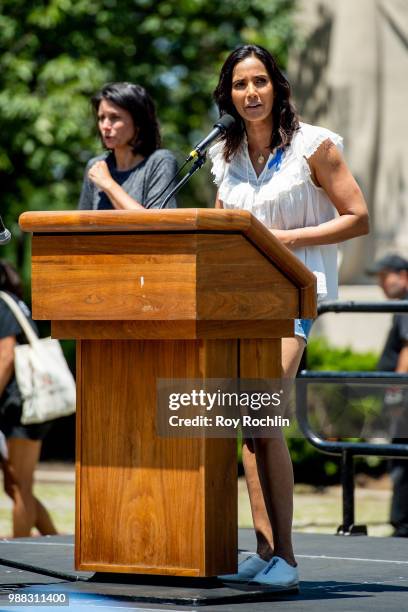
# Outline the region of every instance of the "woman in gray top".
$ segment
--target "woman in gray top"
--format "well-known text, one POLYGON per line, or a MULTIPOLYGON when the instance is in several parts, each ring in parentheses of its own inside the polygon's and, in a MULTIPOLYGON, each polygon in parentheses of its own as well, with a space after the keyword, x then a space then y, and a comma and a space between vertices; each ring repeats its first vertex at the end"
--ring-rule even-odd
MULTIPOLYGON (((92 104, 96 117, 101 140, 107 152, 90 160, 87 165, 78 208, 82 210, 131 210, 157 208, 172 187, 172 183, 163 195, 162 192, 177 172, 177 163, 171 151, 160 149, 160 133, 153 100, 144 88, 138 85, 124 82, 106 84, 92 99, 92 104)), ((174 198, 167 203, 167 208, 176 208, 176 202, 174 198)))

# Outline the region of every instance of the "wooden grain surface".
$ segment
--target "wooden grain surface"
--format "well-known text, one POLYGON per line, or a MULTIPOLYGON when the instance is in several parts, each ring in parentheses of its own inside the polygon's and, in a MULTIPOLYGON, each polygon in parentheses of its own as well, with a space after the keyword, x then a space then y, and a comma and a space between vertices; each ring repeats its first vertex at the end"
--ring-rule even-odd
POLYGON ((85 570, 199 576, 234 570, 236 559, 236 442, 231 440, 181 439, 159 438, 156 429, 156 378, 194 378, 204 374, 208 376, 237 376, 236 341, 206 341, 81 341, 78 348, 81 386, 78 402, 77 457, 77 534, 76 567, 85 570), (229 497, 219 507, 220 496, 229 497))
POLYGON ((245 339, 240 341, 240 377, 246 379, 256 378, 273 379, 277 379, 282 376, 281 355, 281 339, 245 339))
POLYGON ((299 316, 299 291, 287 277, 240 234, 139 234, 130 236, 106 235, 102 237, 94 235, 35 236, 33 240, 32 273, 33 315, 35 319, 71 320, 208 321, 224 321, 291 319, 299 316))
POLYGON ((268 229, 247 211, 204 209, 177 209, 179 210, 131 211, 70 211, 48 212, 27 212, 20 216, 20 225, 23 230, 37 234, 58 234, 111 233, 130 232, 134 233, 153 232, 187 232, 196 233, 212 231, 217 232, 239 232, 270 260, 274 262, 276 267, 297 287, 300 293, 300 318, 314 318, 316 314, 316 281, 312 272, 271 234, 268 229))
POLYGON ((196 309, 195 284, 195 236, 160 235, 133 235, 126 238, 117 235, 97 236, 35 236, 33 240, 32 275, 33 316, 38 319, 69 320, 103 319, 108 320, 152 320, 194 319, 196 309))
MULTIPOLYGON (((237 523, 238 519, 236 437, 228 439, 207 439, 205 443, 205 451, 202 469, 204 484, 204 506, 205 522, 207 526, 207 536, 204 544, 205 564, 207 571, 207 575, 218 575, 223 572, 218 571, 219 557, 223 557, 225 565, 230 568, 226 573, 234 573, 237 567, 238 537, 237 523)), ((202 341, 199 360, 200 368, 200 374, 203 379, 213 378, 236 379, 238 375, 238 341, 227 341, 217 340, 202 341)))
POLYGON ((259 320, 293 318, 299 315, 299 296, 297 288, 260 252, 241 235, 224 235, 222 241, 218 235, 199 236, 197 254, 197 320, 225 319, 229 321, 238 319, 259 320))
POLYGON ((214 231, 240 231, 245 229, 251 224, 251 214, 245 211, 202 209, 151 210, 127 211, 123 210, 101 211, 31 211, 23 213, 18 220, 22 231, 35 233, 98 232, 157 232, 209 230, 214 231))
POLYGON ((246 338, 273 338, 290 337, 294 335, 294 324, 292 320, 266 320, 252 321, 248 320, 226 321, 136 321, 52 321, 51 326, 51 336, 60 339, 103 339, 107 340, 120 339, 211 339, 246 338))
POLYGON ((268 258, 280 272, 286 276, 299 290, 299 318, 316 318, 317 314, 317 283, 315 275, 296 257, 273 236, 268 232, 263 224, 254 217, 252 217, 249 229, 244 231, 246 238, 268 258))
POLYGON ((79 567, 81 563, 81 539, 82 501, 81 488, 82 483, 81 479, 82 467, 81 461, 82 435, 82 412, 85 404, 83 400, 83 394, 85 390, 83 383, 82 350, 82 342, 76 341, 76 376, 76 418, 75 425, 76 429, 75 442, 75 552, 75 567, 79 567))

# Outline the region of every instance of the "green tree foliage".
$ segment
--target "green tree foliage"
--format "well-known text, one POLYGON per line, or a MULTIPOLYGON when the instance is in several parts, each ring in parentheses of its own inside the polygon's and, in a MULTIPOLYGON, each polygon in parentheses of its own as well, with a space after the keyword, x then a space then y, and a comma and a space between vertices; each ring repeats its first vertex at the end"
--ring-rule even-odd
MULTIPOLYGON (((18 216, 25 210, 54 210, 76 208, 86 161, 101 150, 89 103, 90 96, 106 82, 124 80, 139 83, 147 88, 156 101, 161 124, 164 146, 178 152, 180 161, 205 133, 217 115, 212 96, 220 66, 230 51, 242 43, 257 43, 269 48, 284 69, 287 59, 287 51, 293 39, 292 14, 296 0, 0 0, 0 167, 1 195, 0 212, 13 234, 13 241, 0 254, 14 260, 23 273, 28 291, 30 253, 28 237, 19 233, 18 216)), ((184 189, 179 198, 180 205, 213 205, 214 191, 207 166, 184 189)), ((73 343, 66 343, 65 350, 73 367, 73 343)))
MULTIPOLYGON (((1 212, 16 237, 6 254, 15 259, 18 242, 17 216, 24 210, 66 209, 76 207, 85 163, 90 156, 100 151, 89 103, 90 96, 106 81, 123 80, 137 82, 147 87, 156 101, 162 126, 165 146, 184 153, 202 136, 216 115, 211 96, 220 66, 230 50, 245 42, 255 42, 268 47, 276 56, 281 66, 285 66, 288 46, 292 39, 291 16, 294 0, 164 0, 34 0, 0 0, 0 176, 2 188, 1 212)), ((214 194, 207 171, 194 179, 181 196, 181 205, 210 205, 214 194)), ((21 266, 23 257, 21 248, 17 263, 21 266)))

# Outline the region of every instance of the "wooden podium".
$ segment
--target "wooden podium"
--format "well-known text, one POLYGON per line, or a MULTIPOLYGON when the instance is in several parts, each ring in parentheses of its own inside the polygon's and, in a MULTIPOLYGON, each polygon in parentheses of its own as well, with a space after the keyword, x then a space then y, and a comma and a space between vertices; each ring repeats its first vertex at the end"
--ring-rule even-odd
POLYGON ((77 339, 76 529, 75 557, 78 570, 204 577, 236 571, 237 556, 236 439, 189 439, 163 438, 156 435, 156 378, 278 378, 281 373, 281 337, 293 336, 293 319, 316 316, 315 277, 247 211, 184 209, 142 211, 26 212, 19 218, 22 230, 34 233, 32 247, 32 298, 34 319, 50 319, 53 337, 77 339))

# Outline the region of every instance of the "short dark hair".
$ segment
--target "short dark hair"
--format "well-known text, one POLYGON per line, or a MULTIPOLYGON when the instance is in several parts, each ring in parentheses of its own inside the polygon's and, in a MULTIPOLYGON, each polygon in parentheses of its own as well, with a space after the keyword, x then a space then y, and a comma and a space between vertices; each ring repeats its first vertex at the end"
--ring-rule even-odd
POLYGON ((384 271, 390 271, 397 272, 408 271, 408 260, 398 254, 394 253, 390 253, 375 261, 372 266, 367 269, 366 272, 369 275, 375 275, 379 274, 384 271))
POLYGON ((157 119, 155 105, 153 100, 144 87, 139 85, 126 82, 114 82, 105 84, 92 98, 91 103, 97 117, 99 106, 103 99, 107 100, 128 111, 131 115, 135 126, 138 130, 137 138, 132 145, 132 149, 135 154, 138 153, 146 157, 160 147, 161 141, 159 124, 157 119))
POLYGON ((289 146, 295 132, 299 127, 299 120, 295 109, 290 99, 291 92, 289 83, 278 67, 276 61, 269 51, 259 45, 244 45, 234 50, 228 57, 222 66, 219 81, 213 94, 221 115, 226 113, 230 114, 236 118, 236 122, 227 132, 225 136, 224 153, 225 160, 229 161, 241 144, 245 131, 244 122, 237 112, 232 101, 232 76, 235 65, 241 61, 253 55, 263 63, 271 79, 275 94, 272 111, 273 117, 273 130, 270 145, 271 151, 276 148, 285 148, 289 146))
POLYGON ((19 298, 23 300, 23 288, 21 279, 18 273, 12 264, 6 260, 2 259, 0 261, 0 290, 6 291, 13 294, 19 298))

